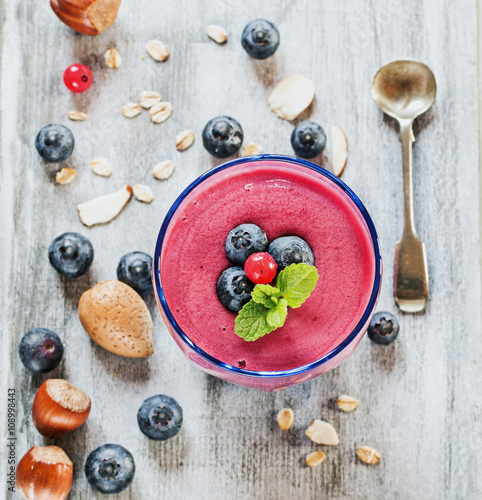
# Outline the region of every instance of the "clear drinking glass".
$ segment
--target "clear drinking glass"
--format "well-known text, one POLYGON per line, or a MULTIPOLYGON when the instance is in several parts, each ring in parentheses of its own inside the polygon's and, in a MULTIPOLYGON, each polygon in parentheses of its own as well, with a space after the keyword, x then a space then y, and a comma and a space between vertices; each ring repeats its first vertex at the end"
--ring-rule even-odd
MULTIPOLYGON (((175 201, 164 220, 159 233, 155 250, 153 272, 154 288, 159 309, 170 333, 187 358, 197 366, 209 374, 229 382, 242 386, 269 392, 295 385, 314 378, 338 365, 352 354, 366 330, 374 313, 381 285, 382 267, 378 238, 374 225, 367 211, 359 199, 350 188, 330 172, 310 162, 296 158, 274 155, 260 155, 252 157, 237 159, 223 164, 203 174, 188 186, 175 201), (228 169, 246 170, 246 177, 257 166, 267 162, 275 162, 278 166, 281 178, 285 168, 308 172, 320 178, 320 182, 328 182, 347 199, 358 214, 360 223, 369 236, 373 251, 372 256, 375 271, 368 304, 351 332, 340 336, 343 340, 329 352, 312 362, 295 368, 279 371, 254 371, 224 363, 201 349, 190 338, 189 333, 182 330, 176 321, 167 303, 163 290, 160 266, 166 232, 176 211, 202 190, 210 186, 217 176, 225 175, 228 169)), ((204 307, 201 302, 198 307, 204 307)))

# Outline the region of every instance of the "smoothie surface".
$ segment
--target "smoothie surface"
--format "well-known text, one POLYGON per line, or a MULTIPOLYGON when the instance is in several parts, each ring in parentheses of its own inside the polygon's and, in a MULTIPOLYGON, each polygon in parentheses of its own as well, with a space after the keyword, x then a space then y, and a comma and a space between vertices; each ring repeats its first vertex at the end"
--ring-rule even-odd
POLYGON ((216 174, 195 188, 176 211, 167 230, 162 251, 160 270, 162 285, 168 306, 181 329, 198 347, 219 360, 231 365, 258 371, 277 371, 295 368, 313 362, 328 353, 348 336, 361 318, 368 304, 374 283, 375 259, 370 235, 361 215, 340 188, 319 174, 306 168, 277 161, 261 160, 256 163, 247 163, 216 174), (234 334, 234 321, 237 314, 224 308, 216 296, 216 282, 222 271, 233 265, 225 256, 225 240, 230 230, 241 223, 255 223, 265 231, 270 242, 279 236, 296 235, 307 241, 313 251, 320 278, 312 294, 300 308, 288 310, 288 316, 284 326, 253 342, 248 342, 234 334))

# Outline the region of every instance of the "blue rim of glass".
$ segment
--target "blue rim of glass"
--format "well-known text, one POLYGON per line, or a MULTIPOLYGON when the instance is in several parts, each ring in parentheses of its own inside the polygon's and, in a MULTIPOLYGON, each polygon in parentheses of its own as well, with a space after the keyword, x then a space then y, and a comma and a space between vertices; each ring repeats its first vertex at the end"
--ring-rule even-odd
POLYGON ((328 170, 308 161, 293 157, 281 155, 262 154, 233 160, 217 166, 195 179, 177 198, 166 215, 159 232, 154 253, 154 280, 159 301, 170 324, 186 345, 202 357, 216 366, 234 374, 244 375, 249 377, 278 378, 302 374, 311 370, 325 363, 343 351, 358 335, 367 322, 376 305, 381 283, 381 257, 377 233, 372 220, 362 202, 352 190, 342 181, 328 170), (367 225, 372 241, 375 257, 375 276, 370 299, 362 317, 353 330, 342 343, 338 345, 331 351, 315 361, 292 369, 277 371, 252 371, 233 366, 216 359, 193 343, 176 322, 167 303, 163 290, 160 277, 160 259, 164 238, 169 224, 174 214, 186 197, 198 186, 204 181, 219 172, 244 163, 250 163, 265 160, 284 162, 309 168, 327 178, 343 190, 356 205, 367 225))

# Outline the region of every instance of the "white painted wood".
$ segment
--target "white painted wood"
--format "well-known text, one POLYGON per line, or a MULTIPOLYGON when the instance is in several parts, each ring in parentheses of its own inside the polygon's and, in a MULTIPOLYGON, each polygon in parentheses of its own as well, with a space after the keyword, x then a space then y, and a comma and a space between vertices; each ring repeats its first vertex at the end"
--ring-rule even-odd
MULTIPOLYGON (((477 130, 476 5, 468 0, 456 2, 430 0, 395 2, 353 0, 349 2, 288 1, 124 0, 116 24, 96 39, 75 34, 56 19, 47 2, 0 2, 3 21, 1 63, 1 270, 2 386, 0 430, 5 437, 6 387, 17 389, 17 460, 32 446, 55 442, 67 451, 77 468, 71 499, 102 498, 91 490, 83 476, 83 461, 93 448, 108 441, 125 445, 133 454, 138 468, 134 482, 118 499, 361 499, 482 499, 481 362, 480 326, 479 189, 477 130), (147 301, 155 322, 155 355, 149 360, 129 360, 112 355, 91 342, 78 321, 76 306, 82 292, 100 280, 114 278, 117 262, 124 253, 137 249, 152 253, 160 224, 171 203, 189 182, 216 163, 202 148, 201 131, 207 120, 224 112, 237 118, 245 130, 245 141, 259 143, 265 152, 291 154, 289 139, 293 125, 276 118, 264 102, 276 81, 297 71, 315 80, 316 100, 304 117, 320 122, 328 132, 334 122, 347 131, 350 158, 343 178, 362 198, 377 224, 385 263, 385 276, 378 309, 396 312, 392 297, 394 247, 403 227, 401 151, 394 123, 382 116, 369 94, 372 78, 383 63, 406 57, 422 60, 433 69, 439 85, 436 105, 417 124, 414 152, 415 210, 416 227, 427 248, 432 292, 425 314, 398 315, 401 326, 400 340, 385 349, 364 339, 352 358, 334 371, 314 381, 274 394, 258 393, 220 382, 188 364, 166 331, 153 299, 147 301), (15 351, 24 332, 39 325, 50 328, 62 335, 66 350, 63 365, 48 376, 64 377, 91 394, 94 409, 85 427, 56 441, 43 440, 31 423, 30 408, 35 391, 47 376, 31 376, 22 366, 15 351), (132 200, 121 215, 110 224, 90 229, 81 226, 75 204, 119 188, 126 182, 149 184, 156 197, 150 206, 132 200), (78 178, 69 186, 57 186, 53 180, 56 168, 43 165, 33 146, 36 132, 50 121, 64 123, 74 131, 77 146, 69 164, 78 169, 78 178), (185 424, 179 436, 165 443, 148 442, 137 429, 136 410, 144 398, 161 392, 175 397, 184 408, 185 424), (75 281, 60 278, 48 264, 47 249, 53 237, 70 229, 89 236, 96 251, 92 271, 75 281), (275 56, 265 61, 250 60, 238 42, 245 23, 262 16, 279 26, 282 44, 275 56), (121 116, 121 107, 144 90, 155 90, 173 104, 174 112, 166 123, 153 126, 146 112, 130 121, 121 116), (84 95, 72 96, 62 84, 62 71, 76 60, 92 66, 95 86, 84 95), (333 424, 340 436, 339 447, 318 447, 303 435, 312 418, 322 418, 333 424), (172 51, 169 60, 160 64, 143 55, 145 43, 154 37, 166 42, 172 51), (361 445, 375 446, 383 456, 381 464, 370 468, 356 459, 355 448, 361 445), (175 174, 166 183, 154 180, 151 170, 155 163, 172 158, 176 164, 175 174), (94 156, 107 156, 115 171, 110 179, 96 177, 88 165, 94 156), (277 410, 289 405, 295 412, 294 429, 280 433, 274 418, 277 410), (175 148, 175 135, 186 128, 196 132, 196 144, 181 154, 175 148), (343 392, 359 398, 360 406, 353 414, 342 413, 334 402, 343 392), (204 32, 209 23, 226 27, 229 39, 225 46, 216 45, 204 32), (304 456, 315 449, 324 449, 328 458, 318 469, 304 467, 304 456), (116 45, 123 63, 117 71, 103 66, 103 52, 116 45), (65 114, 73 108, 88 112, 87 122, 70 123, 65 114)), ((5 480, 6 452, 2 445, 0 469, 5 480)))

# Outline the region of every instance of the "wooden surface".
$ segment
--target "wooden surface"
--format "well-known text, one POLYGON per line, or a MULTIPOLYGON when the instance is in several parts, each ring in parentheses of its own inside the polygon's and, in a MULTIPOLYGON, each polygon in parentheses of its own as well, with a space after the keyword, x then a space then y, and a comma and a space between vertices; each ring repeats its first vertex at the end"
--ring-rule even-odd
MULTIPOLYGON (((3 23, 1 61, 1 176, 0 180, 2 319, 1 436, 6 436, 6 388, 17 389, 17 461, 31 446, 52 443, 62 446, 73 460, 76 468, 72 500, 102 498, 89 487, 82 470, 88 452, 106 442, 121 443, 133 453, 138 469, 132 486, 117 497, 124 500, 179 499, 460 499, 482 499, 481 354, 480 330, 479 189, 477 131, 476 8, 475 1, 290 1, 124 0, 116 23, 97 39, 76 34, 59 22, 46 2, 10 2, 0 0, 3 23), (245 141, 261 144, 263 152, 292 154, 289 139, 293 125, 276 118, 265 103, 274 82, 297 71, 315 80, 316 100, 302 118, 312 118, 327 129, 335 122, 347 132, 351 154, 344 178, 366 204, 378 229, 386 270, 378 310, 397 311, 392 299, 394 246, 401 233, 403 216, 401 154, 395 123, 384 118, 370 97, 370 84, 378 68, 391 60, 409 57, 420 60, 432 67, 438 82, 437 104, 417 123, 414 152, 415 216, 418 233, 427 246, 431 292, 425 314, 398 315, 401 327, 400 339, 389 347, 375 346, 365 337, 352 358, 329 374, 308 383, 274 394, 259 393, 229 385, 202 373, 186 361, 165 328, 152 297, 147 301, 155 322, 155 355, 144 361, 117 357, 92 343, 78 321, 77 305, 80 294, 100 280, 114 278, 118 259, 129 250, 152 252, 163 216, 182 189, 197 176, 217 163, 202 149, 201 132, 206 121, 219 114, 233 115, 244 126, 245 141), (94 401, 91 415, 85 427, 56 441, 42 439, 32 424, 30 409, 35 391, 47 377, 63 377, 87 391, 94 401), (125 182, 149 184, 156 197, 150 206, 133 200, 112 223, 90 229, 81 226, 75 204, 120 188, 125 182), (148 442, 137 429, 136 412, 143 399, 159 392, 175 397, 184 408, 184 426, 179 436, 165 443, 148 442), (77 144, 68 164, 78 168, 78 177, 69 187, 54 184, 55 166, 44 165, 33 147, 38 129, 53 121, 71 127, 77 144), (76 280, 61 279, 48 263, 47 248, 55 236, 70 229, 90 237, 96 251, 92 271, 76 280), (59 333, 65 344, 65 357, 60 367, 46 376, 33 376, 22 367, 17 354, 18 343, 25 332, 41 325, 59 333), (245 23, 262 16, 278 25, 282 42, 275 56, 263 62, 249 59, 238 42, 245 23), (152 125, 146 112, 130 121, 120 115, 121 106, 151 88, 173 103, 174 112, 166 124, 152 125), (79 97, 68 93, 62 82, 62 70, 77 60, 90 65, 94 72, 94 87, 79 97), (341 435, 339 447, 319 447, 303 436, 306 427, 315 416, 331 422, 341 435), (167 42, 172 53, 168 61, 161 64, 143 56, 145 43, 153 37, 167 42), (355 448, 361 445, 375 446, 384 457, 379 465, 368 467, 355 457, 355 448), (172 179, 158 182, 151 174, 153 164, 172 157, 177 167, 172 179), (106 156, 115 168, 111 179, 96 177, 88 166, 94 156, 106 156), (294 428, 285 434, 278 429, 273 416, 286 405, 295 411, 294 428), (197 134, 194 146, 181 154, 175 150, 175 134, 190 127, 197 134), (211 22, 226 27, 230 41, 221 47, 206 37, 205 28, 211 22), (352 415, 339 412, 333 400, 344 393, 357 397, 361 405, 352 415), (105 50, 116 45, 123 59, 119 70, 106 69, 101 59, 105 50), (307 452, 323 448, 328 459, 313 470, 303 465, 307 452), (73 108, 88 112, 89 119, 82 123, 69 122, 65 113, 73 108)), ((5 479, 6 448, 2 445, 0 471, 5 479)))

